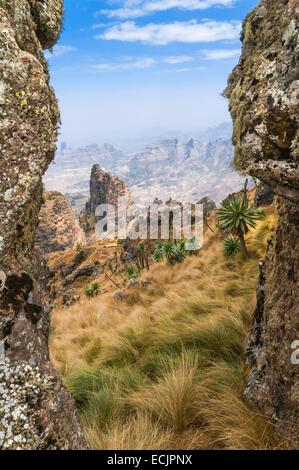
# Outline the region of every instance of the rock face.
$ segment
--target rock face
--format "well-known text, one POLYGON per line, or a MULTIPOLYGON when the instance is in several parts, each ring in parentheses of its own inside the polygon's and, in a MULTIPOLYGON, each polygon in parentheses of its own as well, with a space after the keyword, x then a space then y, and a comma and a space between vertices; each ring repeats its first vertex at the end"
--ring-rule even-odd
POLYGON ((75 149, 68 148, 65 143, 56 154, 55 163, 50 166, 44 178, 44 182, 47 190, 58 190, 67 196, 76 214, 79 215, 83 208, 84 208, 89 196, 89 191, 90 169, 94 164, 99 164, 104 166, 111 172, 116 174, 114 167, 122 168, 126 164, 127 156, 122 152, 110 145, 106 144, 99 146, 95 144, 75 149))
POLYGON ((78 222, 67 199, 61 194, 57 192, 46 192, 44 195, 44 203, 41 209, 39 219, 39 225, 36 234, 36 246, 41 254, 47 254, 75 247, 78 245, 84 245, 86 242, 85 235, 78 222))
POLYGON ((128 196, 128 189, 124 182, 117 177, 112 175, 108 172, 104 170, 97 164, 92 167, 90 182, 90 198, 86 205, 86 213, 94 214, 97 207, 102 204, 109 204, 116 207, 118 202, 118 198, 122 196, 128 196))
POLYGON ((268 206, 272 204, 275 196, 273 192, 269 186, 262 183, 260 184, 259 184, 256 190, 255 196, 254 203, 256 207, 268 206))
POLYGON ((227 91, 234 123, 234 142, 236 146, 236 165, 266 183, 279 197, 277 201, 279 219, 275 237, 270 243, 266 257, 262 263, 257 303, 252 334, 247 349, 247 356, 251 369, 246 392, 248 397, 257 403, 262 410, 276 422, 279 434, 294 448, 299 448, 299 366, 291 363, 292 343, 298 338, 299 324, 299 143, 298 121, 299 117, 299 73, 298 64, 299 4, 298 0, 262 0, 258 6, 248 17, 244 25, 243 36, 244 46, 240 62, 232 74, 227 91))
POLYGON ((95 212, 98 206, 108 204, 112 206, 115 210, 115 215, 113 215, 113 220, 108 217, 109 221, 106 227, 107 231, 106 235, 110 234, 110 229, 112 226, 112 234, 115 234, 115 224, 120 216, 118 205, 118 201, 120 197, 125 197, 126 208, 129 208, 131 204, 131 198, 129 190, 125 183, 105 170, 100 167, 101 166, 97 164, 92 167, 90 179, 90 197, 84 209, 80 214, 80 223, 86 232, 92 231, 96 225, 96 223, 100 218, 95 215, 95 212))
POLYGON ((54 156, 59 113, 55 97, 49 82, 47 66, 42 50, 54 46, 61 30, 63 7, 63 0, 0 0, 0 218, 0 418, 0 448, 15 449, 80 449, 85 446, 73 401, 62 385, 58 374, 49 362, 48 343, 49 318, 40 294, 40 267, 33 250, 34 239, 42 198, 42 176, 54 156))
POLYGON ((197 204, 199 204, 203 205, 203 209, 205 216, 207 216, 211 215, 211 213, 217 209, 215 202, 208 197, 204 197, 198 201, 197 204))
POLYGON ((295 202, 299 202, 299 172, 298 165, 299 151, 298 138, 299 75, 298 66, 298 0, 279 1, 271 0, 263 0, 244 23, 243 36, 244 46, 241 61, 231 76, 228 93, 230 99, 232 116, 234 121, 234 143, 236 147, 236 165, 246 170, 250 174, 257 177, 271 187, 275 193, 295 202))
POLYGON ((170 198, 184 202, 194 202, 207 195, 218 203, 229 191, 243 186, 243 179, 231 166, 233 151, 230 139, 215 139, 208 142, 191 138, 187 140, 171 139, 164 139, 148 145, 143 151, 132 156, 127 162, 128 174, 115 173, 128 181, 134 200, 144 205, 148 205, 157 197, 165 201, 170 198))

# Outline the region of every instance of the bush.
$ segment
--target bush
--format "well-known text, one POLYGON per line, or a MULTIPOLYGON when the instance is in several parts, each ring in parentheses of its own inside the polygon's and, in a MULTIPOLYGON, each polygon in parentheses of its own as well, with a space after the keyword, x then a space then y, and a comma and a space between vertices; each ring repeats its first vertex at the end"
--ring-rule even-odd
POLYGON ((134 280, 138 278, 139 274, 138 269, 135 267, 130 267, 127 269, 127 273, 129 280, 134 280))
POLYGON ((164 251, 163 244, 161 243, 157 245, 156 246, 153 255, 153 260, 156 262, 160 262, 164 260, 164 251))
POLYGON ((240 241, 238 237, 234 236, 230 236, 226 238, 224 242, 224 252, 226 256, 230 257, 234 257, 240 250, 240 241))
MULTIPOLYGON (((246 244, 245 237, 251 229, 255 229, 258 221, 265 217, 265 211, 258 209, 256 209, 254 205, 250 205, 247 197, 239 198, 241 197, 234 197, 225 202, 223 202, 221 207, 218 212, 219 222, 219 227, 222 232, 226 233, 238 238, 240 242, 239 248, 241 251, 245 259, 249 259, 249 255, 246 244)), ((235 240, 231 238, 228 243, 229 247, 234 248, 232 251, 235 255, 234 251, 237 247, 235 240)))
POLYGON ((174 251, 174 261, 177 262, 181 262, 187 257, 187 253, 185 245, 185 243, 183 242, 176 245, 175 244, 174 251))
POLYGON ((169 264, 173 264, 177 262, 182 262, 186 257, 188 253, 186 249, 185 242, 175 243, 171 241, 168 241, 163 243, 158 244, 155 249, 153 255, 153 260, 156 262, 160 262, 164 260, 168 262, 169 264))
POLYGON ((97 296, 100 292, 100 287, 99 283, 96 282, 90 285, 90 286, 86 288, 84 292, 85 296, 89 298, 97 296))
POLYGON ((87 257, 87 253, 82 249, 78 249, 80 250, 77 250, 77 252, 75 256, 75 262, 78 264, 82 263, 86 258, 87 257))

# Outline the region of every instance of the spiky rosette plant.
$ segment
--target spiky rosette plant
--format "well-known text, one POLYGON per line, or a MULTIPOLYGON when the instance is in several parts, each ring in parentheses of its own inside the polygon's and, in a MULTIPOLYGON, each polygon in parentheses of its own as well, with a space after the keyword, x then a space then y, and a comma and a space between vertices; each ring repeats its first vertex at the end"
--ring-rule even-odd
POLYGON ((160 262, 164 260, 164 252, 163 243, 162 245, 161 243, 156 246, 152 257, 154 261, 159 263, 160 262))
POLYGON ((171 241, 168 241, 163 244, 164 257, 167 261, 170 264, 174 264, 174 263, 176 260, 177 252, 177 248, 175 244, 171 241))
POLYGON ((173 264, 178 262, 182 262, 186 257, 188 253, 186 249, 185 242, 175 243, 171 241, 169 241, 162 243, 158 244, 155 249, 153 255, 153 260, 156 262, 160 262, 166 260, 168 264, 173 264))
POLYGON ((238 237, 231 235, 227 237, 224 242, 224 249, 225 255, 229 257, 233 257, 239 252, 240 248, 240 241, 238 237))
POLYGON ((180 263, 181 262, 187 257, 187 253, 185 245, 185 243, 183 242, 174 246, 174 259, 175 261, 180 263))
POLYGON ((237 237, 240 242, 240 248, 244 258, 248 259, 249 256, 245 240, 245 237, 251 228, 256 228, 257 222, 260 219, 264 216, 263 211, 257 209, 252 205, 250 205, 246 195, 242 198, 237 197, 229 199, 227 202, 224 202, 218 212, 219 222, 219 228, 225 233, 229 233, 237 237))

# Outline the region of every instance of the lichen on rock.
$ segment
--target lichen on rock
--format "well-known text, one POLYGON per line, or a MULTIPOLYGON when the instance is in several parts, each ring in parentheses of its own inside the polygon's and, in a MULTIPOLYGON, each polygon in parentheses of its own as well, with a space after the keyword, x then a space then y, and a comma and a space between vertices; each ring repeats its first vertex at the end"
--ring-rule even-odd
POLYGON ((0 449, 28 449, 37 448, 40 444, 41 437, 34 433, 35 429, 36 415, 39 411, 38 401, 42 399, 42 395, 48 391, 46 390, 51 388, 51 382, 35 368, 31 367, 28 363, 11 363, 8 359, 0 360, 0 449))
POLYGON ((42 177, 55 154, 58 124, 60 117, 56 99, 50 84, 47 64, 42 49, 53 47, 60 33, 62 22, 63 0, 0 0, 0 298, 0 342, 1 348, 0 381, 1 398, 0 411, 0 448, 13 449, 80 449, 86 447, 80 428, 77 413, 72 399, 62 385, 59 375, 50 363, 48 349, 49 313, 43 301, 40 283, 40 264, 33 249, 35 235, 42 199, 42 177), (26 428, 20 433, 20 422, 26 416, 26 428))
POLYGON ((258 289, 258 300, 254 318, 252 332, 246 348, 247 362, 251 369, 246 390, 247 397, 258 405, 276 424, 277 431, 290 448, 299 448, 299 366, 291 363, 292 343, 298 338, 299 324, 299 65, 299 0, 262 0, 246 19, 243 30, 243 49, 240 61, 230 78, 226 94, 230 100, 230 109, 234 123, 235 163, 237 167, 263 181, 277 195, 278 223, 274 239, 270 240, 266 257, 261 264, 261 271, 258 289))
POLYGON ((43 199, 43 204, 40 212, 38 229, 37 229, 35 241, 35 246, 41 255, 47 255, 54 252, 63 251, 67 249, 85 245, 86 241, 85 235, 79 224, 79 222, 74 213, 69 202, 65 196, 58 192, 52 191, 50 192, 44 192, 43 199))
POLYGON ((298 0, 263 0, 247 18, 244 24, 243 33, 243 50, 240 62, 231 75, 226 93, 230 101, 230 108, 234 123, 234 142, 236 149, 236 155, 235 160, 236 166, 257 177, 272 188, 274 192, 295 202, 299 202, 299 170, 298 166, 299 152, 299 133, 298 129, 299 111, 299 68, 298 64, 299 52, 299 5, 298 0))

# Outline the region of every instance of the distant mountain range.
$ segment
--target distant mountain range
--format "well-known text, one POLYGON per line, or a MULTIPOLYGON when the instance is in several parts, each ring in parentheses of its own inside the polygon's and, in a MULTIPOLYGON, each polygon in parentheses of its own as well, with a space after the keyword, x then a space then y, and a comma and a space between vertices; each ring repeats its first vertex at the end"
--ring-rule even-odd
POLYGON ((82 208, 89 195, 89 182, 91 167, 96 163, 106 170, 122 179, 129 187, 133 199, 137 205, 145 205, 150 203, 157 197, 165 201, 171 197, 176 200, 194 202, 207 195, 218 203, 229 193, 241 189, 244 179, 232 168, 233 148, 231 141, 229 127, 223 125, 213 130, 208 130, 201 139, 191 138, 185 139, 167 138, 156 141, 146 146, 143 151, 128 155, 108 144, 87 146, 73 150, 68 148, 64 145, 57 154, 55 162, 49 169, 44 180, 46 189, 59 191, 67 195, 74 207, 82 208))

